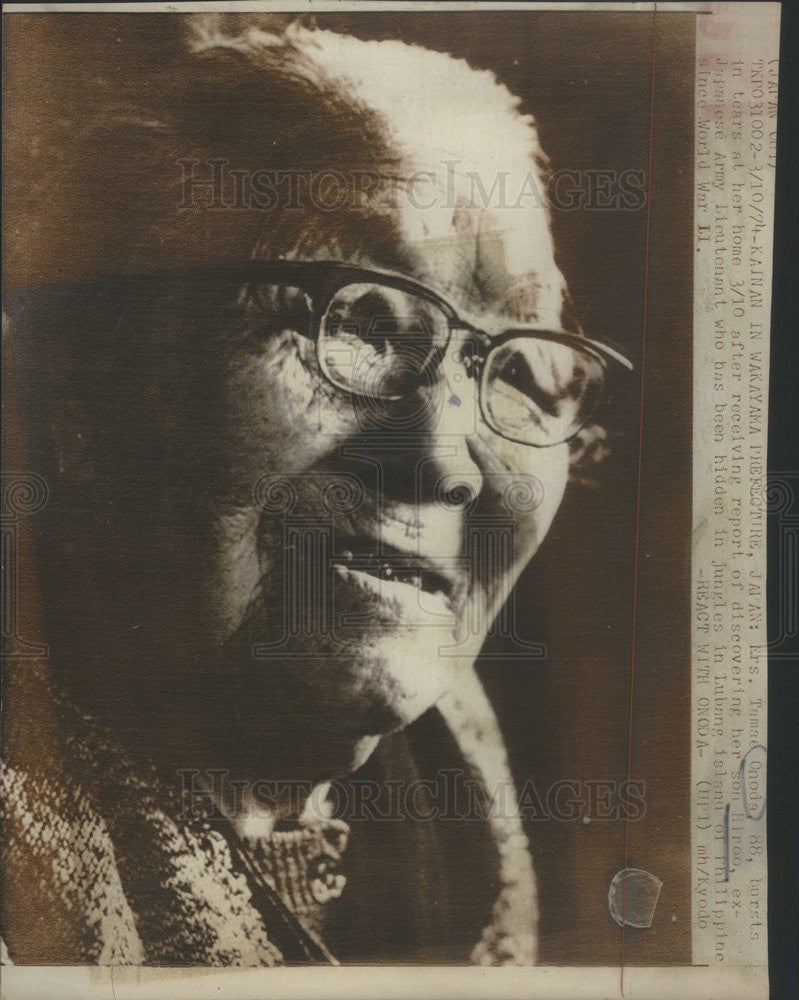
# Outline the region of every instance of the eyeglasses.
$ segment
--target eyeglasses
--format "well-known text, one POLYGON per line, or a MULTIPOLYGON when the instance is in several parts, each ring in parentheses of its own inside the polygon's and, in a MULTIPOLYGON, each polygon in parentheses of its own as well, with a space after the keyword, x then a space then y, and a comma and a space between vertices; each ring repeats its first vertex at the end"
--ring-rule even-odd
POLYGON ((495 432, 508 440, 536 447, 550 447, 573 438, 595 410, 610 366, 632 370, 632 363, 616 349, 588 338, 583 333, 523 326, 507 328, 493 336, 461 315, 446 298, 424 284, 394 272, 331 261, 264 261, 243 264, 237 269, 251 287, 276 284, 295 287, 305 293, 310 310, 309 336, 315 341, 320 371, 333 386, 363 400, 398 401, 434 380, 456 330, 467 333, 463 347, 452 356, 478 384, 478 400, 483 420, 495 432))
MULTIPOLYGON (((192 276, 207 283, 219 278, 245 288, 249 297, 262 302, 266 313, 275 303, 274 288, 292 288, 303 293, 308 314, 297 318, 297 331, 315 341, 319 370, 330 384, 362 401, 398 401, 439 380, 437 372, 449 349, 454 330, 466 335, 451 356, 478 385, 478 402, 483 420, 495 432, 506 439, 534 447, 549 447, 570 440, 596 411, 610 369, 633 369, 632 363, 614 347, 587 338, 575 321, 576 332, 522 325, 502 329, 491 335, 475 321, 463 317, 445 297, 423 283, 394 272, 333 261, 253 260, 241 263, 190 269, 192 276)), ((152 275, 135 275, 123 281, 150 280, 156 276, 170 283, 186 274, 184 269, 152 275)))

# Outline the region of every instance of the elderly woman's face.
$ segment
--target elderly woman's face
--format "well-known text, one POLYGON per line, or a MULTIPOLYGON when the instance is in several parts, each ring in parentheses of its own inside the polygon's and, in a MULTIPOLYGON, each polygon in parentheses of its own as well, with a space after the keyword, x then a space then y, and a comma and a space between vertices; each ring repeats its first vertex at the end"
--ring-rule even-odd
MULTIPOLYGON (((254 767, 294 740, 310 748, 297 776, 321 778, 345 771, 362 760, 378 736, 414 720, 457 682, 459 671, 470 666, 519 573, 538 548, 560 503, 568 475, 568 445, 537 449, 507 440, 488 428, 481 418, 475 383, 459 361, 457 334, 435 376, 405 398, 369 406, 330 384, 319 371, 316 348, 303 327, 304 298, 297 290, 272 288, 266 295, 247 294, 238 287, 197 325, 182 321, 178 342, 151 330, 153 352, 135 394, 145 457, 163 487, 136 540, 121 535, 106 552, 113 577, 128 545, 143 552, 151 577, 141 589, 141 621, 130 619, 142 671, 148 660, 206 699, 217 741, 240 741, 254 767), (187 393, 169 373, 185 362, 201 389, 187 393)), ((457 306, 469 308, 476 269, 511 263, 515 274, 493 274, 495 288, 524 271, 524 264, 510 252, 477 262, 473 236, 446 220, 441 233, 429 226, 420 239, 418 221, 397 213, 390 254, 359 254, 358 263, 393 267, 399 259, 408 275, 443 287, 457 306)), ((403 311, 402 296, 388 292, 373 308, 395 317, 403 311)), ((506 308, 503 315, 485 316, 486 326, 517 318, 506 308)))

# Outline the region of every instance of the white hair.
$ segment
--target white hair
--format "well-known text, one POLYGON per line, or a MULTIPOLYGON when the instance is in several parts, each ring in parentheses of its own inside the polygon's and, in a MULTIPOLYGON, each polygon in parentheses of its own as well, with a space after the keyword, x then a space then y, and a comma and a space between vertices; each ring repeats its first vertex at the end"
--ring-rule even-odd
POLYGON ((465 60, 396 40, 366 40, 325 30, 309 29, 295 22, 278 34, 252 25, 234 36, 225 33, 214 19, 196 18, 190 46, 197 53, 223 48, 238 51, 263 66, 279 67, 280 71, 302 81, 319 92, 345 95, 353 110, 380 117, 398 153, 414 164, 456 163, 461 171, 476 171, 487 179, 499 169, 517 174, 545 164, 533 118, 520 112, 520 101, 490 71, 473 69, 465 60))

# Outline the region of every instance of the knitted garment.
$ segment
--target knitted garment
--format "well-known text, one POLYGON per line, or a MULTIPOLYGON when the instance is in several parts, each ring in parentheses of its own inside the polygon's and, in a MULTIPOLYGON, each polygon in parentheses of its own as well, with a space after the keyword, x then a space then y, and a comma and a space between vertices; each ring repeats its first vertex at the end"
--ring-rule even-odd
POLYGON ((62 744, 60 757, 30 753, 26 766, 3 762, 3 936, 11 962, 51 964, 279 965, 286 961, 283 944, 303 961, 307 941, 315 960, 332 960, 311 928, 320 925, 326 878, 340 859, 341 824, 318 822, 280 833, 273 860, 269 843, 260 845, 260 861, 246 870, 229 824, 201 805, 194 794, 188 810, 178 791, 165 786, 147 766, 135 766, 124 751, 43 682, 38 689, 49 694, 62 744), (262 873, 261 898, 252 881, 262 873), (275 896, 264 900, 271 887, 275 896))
MULTIPOLYGON (((8 962, 28 964, 133 964, 225 966, 248 965, 270 966, 300 962, 337 963, 322 941, 325 905, 344 890, 344 878, 338 870, 350 830, 342 820, 315 818, 256 840, 240 841, 228 823, 193 803, 189 811, 177 790, 167 787, 149 766, 136 762, 45 683, 60 736, 61 753, 29 754, 23 765, 18 747, 2 768, 3 822, 3 936, 8 962)), ((535 908, 532 870, 525 841, 512 821, 509 828, 495 824, 503 883, 492 920, 472 958, 482 964, 527 964, 532 961, 535 908)))

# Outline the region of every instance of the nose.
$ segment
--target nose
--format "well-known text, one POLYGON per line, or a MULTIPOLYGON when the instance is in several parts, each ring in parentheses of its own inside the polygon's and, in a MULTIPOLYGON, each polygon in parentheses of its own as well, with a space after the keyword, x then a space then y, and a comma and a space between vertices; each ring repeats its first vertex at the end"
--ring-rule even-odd
POLYGON ((483 486, 483 473, 475 458, 470 442, 476 433, 480 418, 476 383, 467 377, 461 363, 453 358, 453 352, 449 352, 440 369, 442 391, 438 412, 429 432, 428 450, 420 467, 420 483, 422 490, 432 493, 435 502, 448 508, 469 506, 478 498, 483 486))
POLYGON ((385 405, 379 429, 374 424, 368 436, 376 435, 385 441, 383 456, 383 483, 387 493, 397 499, 426 504, 433 503, 449 511, 468 508, 477 498, 483 487, 483 474, 471 443, 477 431, 480 417, 476 382, 468 377, 456 347, 451 347, 440 364, 420 388, 400 400, 385 405))

